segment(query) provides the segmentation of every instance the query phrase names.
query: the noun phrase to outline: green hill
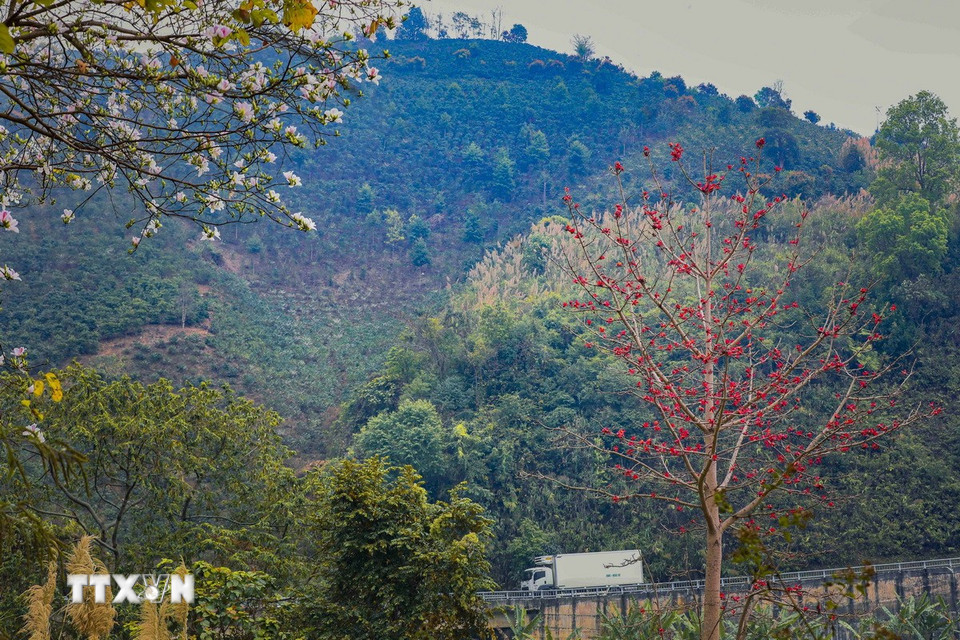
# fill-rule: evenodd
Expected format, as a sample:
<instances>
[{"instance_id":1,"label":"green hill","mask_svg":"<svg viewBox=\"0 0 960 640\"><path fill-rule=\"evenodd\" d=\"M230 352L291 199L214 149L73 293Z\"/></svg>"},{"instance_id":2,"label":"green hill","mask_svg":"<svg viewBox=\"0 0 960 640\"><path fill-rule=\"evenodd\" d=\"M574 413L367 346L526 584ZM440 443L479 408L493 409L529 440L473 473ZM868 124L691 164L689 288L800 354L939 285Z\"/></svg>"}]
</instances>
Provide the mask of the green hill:
<instances>
[{"instance_id":1,"label":"green hill","mask_svg":"<svg viewBox=\"0 0 960 640\"><path fill-rule=\"evenodd\" d=\"M353 105L335 143L289 159L308 180L292 203L319 221L319 232L306 236L264 224L225 229L221 245L194 243L188 231L169 223L157 238L129 257L119 223L87 217L64 230L56 217L40 209L23 218L26 232L3 248L10 264L18 264L28 283L9 288L1 318L11 343L41 346L36 360L61 364L79 356L111 371L127 371L145 379L163 375L178 380L205 378L223 381L279 410L287 419L286 432L296 446L317 456L340 452L348 435L331 430L337 405L347 399L349 390L381 366L396 335L424 312L437 310L487 248L526 230L532 222L556 212L565 185L599 194L599 181L612 161L640 162L643 146L676 139L693 151L719 145L718 157L736 150L759 135L781 138L788 188L807 195L860 189L863 176L842 171L838 159L848 135L794 118L785 111L734 102L711 87L687 88L681 78L637 78L608 61L584 61L526 44L476 40L390 41L393 57L384 64L385 81Z\"/></svg>"}]
</instances>

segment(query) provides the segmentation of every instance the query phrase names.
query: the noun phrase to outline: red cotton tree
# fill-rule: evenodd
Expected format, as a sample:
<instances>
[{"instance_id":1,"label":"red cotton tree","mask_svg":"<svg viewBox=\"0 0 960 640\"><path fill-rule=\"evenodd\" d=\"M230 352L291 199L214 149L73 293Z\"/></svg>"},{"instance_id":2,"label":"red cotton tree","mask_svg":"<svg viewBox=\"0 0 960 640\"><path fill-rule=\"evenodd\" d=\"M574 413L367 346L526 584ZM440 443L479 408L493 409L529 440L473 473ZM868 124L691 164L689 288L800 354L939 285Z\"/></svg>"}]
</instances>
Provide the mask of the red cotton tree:
<instances>
[{"instance_id":1,"label":"red cotton tree","mask_svg":"<svg viewBox=\"0 0 960 640\"><path fill-rule=\"evenodd\" d=\"M875 441L940 409L900 408L894 399L910 375L896 359L883 365L872 346L880 337L883 309L868 310L867 289L841 281L822 295L819 308L803 309L794 294L796 273L813 258L800 253L807 212L801 210L787 240L770 251L757 250L772 215L785 213L786 196L764 197L780 168L762 174L762 138L754 155L715 173L706 155L698 178L684 165L681 145L669 145L677 179L687 181L700 196L696 207L673 202L651 159L652 192L637 193L635 205L629 201L619 161L612 169L619 191L619 204L601 216L588 213L567 194L572 240L565 254L566 268L583 295L563 305L580 314L593 337L584 346L607 350L622 364L646 421L633 432L600 424L591 433L563 430L576 446L600 451L613 468L615 481L603 486L578 487L620 502L644 497L695 514L696 529L704 532L705 580L701 616L701 639L720 639L725 606L720 587L725 535L735 530L749 536L772 534L770 515L788 519L801 511L788 508L773 512L773 494L784 494L777 502L804 505L806 500L828 501L818 467L825 455L877 447ZM721 196L728 178L742 184L731 196ZM801 400L812 393L822 399L815 408ZM829 390L829 406L822 407L825 390ZM753 516L762 509L763 523Z\"/></svg>"}]
</instances>

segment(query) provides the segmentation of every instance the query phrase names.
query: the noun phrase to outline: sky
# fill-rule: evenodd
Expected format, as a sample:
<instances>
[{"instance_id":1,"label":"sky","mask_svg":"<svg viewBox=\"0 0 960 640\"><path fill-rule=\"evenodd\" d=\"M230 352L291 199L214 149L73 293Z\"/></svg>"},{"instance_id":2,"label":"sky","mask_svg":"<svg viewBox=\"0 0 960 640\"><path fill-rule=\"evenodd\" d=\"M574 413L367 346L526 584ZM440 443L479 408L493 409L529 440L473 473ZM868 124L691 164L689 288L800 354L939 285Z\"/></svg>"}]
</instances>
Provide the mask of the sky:
<instances>
[{"instance_id":1,"label":"sky","mask_svg":"<svg viewBox=\"0 0 960 640\"><path fill-rule=\"evenodd\" d=\"M793 100L793 112L799 115L810 108L822 116L822 125L830 122L866 135L872 134L890 106L924 89L941 96L953 116L960 116L960 1L948 0L421 0L420 5L427 15L460 11L488 19L492 10L501 8L505 30L515 23L523 24L529 32L528 42L570 54L572 34L590 35L599 54L642 76L656 70L667 76L681 75L690 87L708 81L730 96L752 95L761 87L781 79L785 96Z\"/></svg>"}]
</instances>

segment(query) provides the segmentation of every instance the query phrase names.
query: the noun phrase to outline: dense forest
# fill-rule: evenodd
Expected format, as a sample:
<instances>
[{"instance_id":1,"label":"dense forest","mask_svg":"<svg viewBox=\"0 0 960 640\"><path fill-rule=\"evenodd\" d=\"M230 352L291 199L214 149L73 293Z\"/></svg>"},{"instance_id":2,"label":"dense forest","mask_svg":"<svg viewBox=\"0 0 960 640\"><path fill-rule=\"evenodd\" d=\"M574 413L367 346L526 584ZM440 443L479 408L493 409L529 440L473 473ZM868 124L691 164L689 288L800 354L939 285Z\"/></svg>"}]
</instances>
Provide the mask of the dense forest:
<instances>
[{"instance_id":1,"label":"dense forest","mask_svg":"<svg viewBox=\"0 0 960 640\"><path fill-rule=\"evenodd\" d=\"M774 179L764 189L785 203L761 228L757 262L770 267L789 250L793 221L806 211L814 258L794 284L797 300L816 308L841 278L864 284L876 309L892 309L885 337L875 346L877 360L909 352L912 377L902 403L943 403L943 413L860 454L823 461L823 475L836 499L813 507L812 520L776 543L781 570L957 555L960 538L960 423L955 396L960 352L960 228L956 200L960 142L943 104L926 92L903 100L871 140L794 114L779 88L761 87L755 96L728 96L711 84L689 87L681 77L637 77L608 59L567 55L515 41L420 37L409 29L390 44L382 82L356 101L332 144L295 153L284 160L310 181L294 204L319 223L308 235L264 224L225 227L220 243L195 242L193 229L173 221L131 253L121 223L112 224L107 200L90 202L67 234L53 232L60 219L41 207L21 219L17 243L0 235L0 249L31 284L6 288L0 317L8 346L26 346L33 365L60 370L65 400L48 411L47 437L67 443L96 463L82 481L100 497L92 506L52 474L34 487L8 481L11 494L61 516L52 527L65 539L85 531L111 543L98 549L111 568L133 568L181 557L201 558L217 596L240 603L313 580L312 559L328 555L319 579L344 601L361 601L377 591L357 589L362 577L397 562L401 575L441 594L450 574L470 589L515 588L534 555L638 547L654 580L699 576L703 562L697 545L681 534L689 515L642 502L619 504L539 479L539 474L559 474L571 484L606 480L607 462L555 439L557 428L639 427L646 420L613 357L585 346L592 330L562 305L573 293L560 263L568 242L565 187L589 210L606 211L616 200L610 167L622 162L624 187L634 195L653 189L646 168L651 161L677 203L696 203L698 195L671 162L671 143L681 142L688 157L708 156L720 169L754 153L757 138ZM356 489L366 508L387 504L397 519L420 518L429 533L398 555L365 560L343 541L353 536L333 512L333 496ZM286 625L299 618L318 628L360 615L326 603L300 607L256 611L244 624L274 629L269 637L297 637ZM917 117L939 134L919 177L912 162L912 138L897 127ZM0 574L18 593L43 580L44 568L17 569L28 545L7 556ZM465 567L448 543L469 531L490 566ZM447 573L426 576L403 573L429 554L442 555ZM122 510L104 496L122 474L134 501ZM3 589L1 628L15 629L16 593ZM810 421L828 410L829 390L814 388ZM128 468L112 452L127 449L138 453ZM165 450L172 429L183 447ZM7 394L4 407L16 412L17 396ZM334 572L351 565L353 583ZM442 605L466 612L471 602Z\"/></svg>"}]
</instances>

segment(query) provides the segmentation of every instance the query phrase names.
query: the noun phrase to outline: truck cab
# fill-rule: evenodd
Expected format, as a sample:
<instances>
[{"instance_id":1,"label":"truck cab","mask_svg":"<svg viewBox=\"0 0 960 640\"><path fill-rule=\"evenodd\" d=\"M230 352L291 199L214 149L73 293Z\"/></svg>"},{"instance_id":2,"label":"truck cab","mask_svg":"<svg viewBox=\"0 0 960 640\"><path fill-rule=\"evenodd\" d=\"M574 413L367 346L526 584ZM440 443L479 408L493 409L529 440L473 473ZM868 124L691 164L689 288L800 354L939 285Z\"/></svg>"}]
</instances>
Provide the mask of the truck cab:
<instances>
[{"instance_id":1,"label":"truck cab","mask_svg":"<svg viewBox=\"0 0 960 640\"><path fill-rule=\"evenodd\" d=\"M521 582L520 589L526 591L537 591L543 589L554 589L553 571L551 567L539 566L532 568L526 569L525 572L526 579Z\"/></svg>"}]
</instances>

